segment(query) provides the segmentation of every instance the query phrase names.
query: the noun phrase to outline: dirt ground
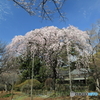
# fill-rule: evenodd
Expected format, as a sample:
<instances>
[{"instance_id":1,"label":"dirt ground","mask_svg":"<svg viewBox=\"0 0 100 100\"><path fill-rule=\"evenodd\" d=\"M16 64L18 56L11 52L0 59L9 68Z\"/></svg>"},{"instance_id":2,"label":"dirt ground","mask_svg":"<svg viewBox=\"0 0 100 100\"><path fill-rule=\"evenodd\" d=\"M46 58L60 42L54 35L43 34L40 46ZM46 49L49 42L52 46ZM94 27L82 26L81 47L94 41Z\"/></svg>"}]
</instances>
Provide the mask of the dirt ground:
<instances>
[{"instance_id":1,"label":"dirt ground","mask_svg":"<svg viewBox=\"0 0 100 100\"><path fill-rule=\"evenodd\" d=\"M64 97L52 98L43 98L37 97L33 99L36 100L67 100L69 99L65 97L63 98ZM25 98L27 99L23 99L26 100L30 100L30 98Z\"/></svg>"},{"instance_id":2,"label":"dirt ground","mask_svg":"<svg viewBox=\"0 0 100 100\"><path fill-rule=\"evenodd\" d=\"M68 97L63 97L51 98L43 98L37 97L32 100L72 100ZM75 97L71 99L74 100L100 100L100 99L94 98L95 99L91 99L80 97ZM0 98L0 100L11 100L11 98L9 97L5 98ZM28 98L23 99L25 100L30 100L29 96Z\"/></svg>"},{"instance_id":3,"label":"dirt ground","mask_svg":"<svg viewBox=\"0 0 100 100\"><path fill-rule=\"evenodd\" d=\"M37 97L32 100L71 100L71 98L69 97L62 97L50 98L43 98ZM100 99L96 98L83 97L73 97L72 100L100 100ZM23 100L30 100L30 98L26 98Z\"/></svg>"},{"instance_id":4,"label":"dirt ground","mask_svg":"<svg viewBox=\"0 0 100 100\"><path fill-rule=\"evenodd\" d=\"M71 98L67 96L68 97L63 97L49 98L44 98L38 97L34 97L33 100L71 100L71 99ZM76 96L74 98L73 96L72 100L100 100L100 98L94 97L83 97L79 96L81 97ZM0 96L0 100L11 100L11 97L1 98ZM14 93L18 96L21 96L21 93L16 93L18 92ZM28 98L22 99L23 100L30 100L30 97L26 97ZM5 93L1 94L0 95L1 96L7 94Z\"/></svg>"}]
</instances>

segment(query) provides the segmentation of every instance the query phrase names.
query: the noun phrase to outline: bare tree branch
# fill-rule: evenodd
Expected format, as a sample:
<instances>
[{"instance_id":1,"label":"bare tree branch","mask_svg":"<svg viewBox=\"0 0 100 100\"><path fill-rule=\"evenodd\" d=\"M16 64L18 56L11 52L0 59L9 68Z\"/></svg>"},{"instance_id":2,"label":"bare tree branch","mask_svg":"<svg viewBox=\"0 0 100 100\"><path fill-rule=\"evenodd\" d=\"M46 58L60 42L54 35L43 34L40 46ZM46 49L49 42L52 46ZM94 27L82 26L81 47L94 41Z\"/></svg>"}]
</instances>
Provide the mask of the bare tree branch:
<instances>
[{"instance_id":1,"label":"bare tree branch","mask_svg":"<svg viewBox=\"0 0 100 100\"><path fill-rule=\"evenodd\" d=\"M31 15L37 15L41 17L43 18L41 19L44 19L52 21L52 19L51 15L56 14L54 13L58 13L63 20L64 21L65 21L65 17L61 11L60 11L62 8L66 0L12 0L13 2L22 8Z\"/></svg>"}]
</instances>

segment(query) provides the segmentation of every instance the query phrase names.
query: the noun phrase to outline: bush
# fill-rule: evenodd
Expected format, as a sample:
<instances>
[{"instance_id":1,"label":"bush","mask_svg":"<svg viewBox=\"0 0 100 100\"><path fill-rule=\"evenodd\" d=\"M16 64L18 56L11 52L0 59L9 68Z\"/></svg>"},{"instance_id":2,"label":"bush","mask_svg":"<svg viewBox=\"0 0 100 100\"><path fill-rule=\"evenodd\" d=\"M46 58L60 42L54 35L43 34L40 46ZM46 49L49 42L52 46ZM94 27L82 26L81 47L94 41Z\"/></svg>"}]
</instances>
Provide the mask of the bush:
<instances>
[{"instance_id":1,"label":"bush","mask_svg":"<svg viewBox=\"0 0 100 100\"><path fill-rule=\"evenodd\" d=\"M22 91L29 89L28 90L32 87L31 86L32 79L28 80L27 80L20 84L15 86L15 90ZM38 80L34 79L33 80L33 89L40 89L41 88L41 84Z\"/></svg>"},{"instance_id":2,"label":"bush","mask_svg":"<svg viewBox=\"0 0 100 100\"><path fill-rule=\"evenodd\" d=\"M91 83L89 86L89 90L91 91L95 91L96 90L96 86L95 83Z\"/></svg>"},{"instance_id":3,"label":"bush","mask_svg":"<svg viewBox=\"0 0 100 100\"><path fill-rule=\"evenodd\" d=\"M31 85L27 84L26 84L21 87L21 91L27 94L29 94L31 89Z\"/></svg>"},{"instance_id":4,"label":"bush","mask_svg":"<svg viewBox=\"0 0 100 100\"><path fill-rule=\"evenodd\" d=\"M5 88L6 87L2 84L0 84L0 91L4 90Z\"/></svg>"},{"instance_id":5,"label":"bush","mask_svg":"<svg viewBox=\"0 0 100 100\"><path fill-rule=\"evenodd\" d=\"M95 91L96 90L96 86L95 81L91 78L92 79L88 79L87 84L89 84L89 90L91 91Z\"/></svg>"},{"instance_id":6,"label":"bush","mask_svg":"<svg viewBox=\"0 0 100 100\"><path fill-rule=\"evenodd\" d=\"M51 78L47 78L45 81L45 86L47 90L53 89L54 83L53 84L53 79Z\"/></svg>"}]
</instances>

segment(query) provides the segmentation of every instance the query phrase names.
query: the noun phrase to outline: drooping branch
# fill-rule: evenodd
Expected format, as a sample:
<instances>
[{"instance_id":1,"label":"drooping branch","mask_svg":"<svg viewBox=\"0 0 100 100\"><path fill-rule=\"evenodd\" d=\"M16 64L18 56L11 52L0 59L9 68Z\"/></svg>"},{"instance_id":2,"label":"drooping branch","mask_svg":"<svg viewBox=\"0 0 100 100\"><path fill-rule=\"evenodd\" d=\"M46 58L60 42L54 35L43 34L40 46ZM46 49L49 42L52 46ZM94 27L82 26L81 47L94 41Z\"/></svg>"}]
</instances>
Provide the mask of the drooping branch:
<instances>
[{"instance_id":1,"label":"drooping branch","mask_svg":"<svg viewBox=\"0 0 100 100\"><path fill-rule=\"evenodd\" d=\"M37 15L41 17L42 19L51 20L52 22L52 17L50 16L56 13L58 13L61 19L62 18L64 22L65 17L62 11L61 10L66 0L40 0L42 1L38 0L12 0L15 4L19 6L31 15Z\"/></svg>"}]
</instances>

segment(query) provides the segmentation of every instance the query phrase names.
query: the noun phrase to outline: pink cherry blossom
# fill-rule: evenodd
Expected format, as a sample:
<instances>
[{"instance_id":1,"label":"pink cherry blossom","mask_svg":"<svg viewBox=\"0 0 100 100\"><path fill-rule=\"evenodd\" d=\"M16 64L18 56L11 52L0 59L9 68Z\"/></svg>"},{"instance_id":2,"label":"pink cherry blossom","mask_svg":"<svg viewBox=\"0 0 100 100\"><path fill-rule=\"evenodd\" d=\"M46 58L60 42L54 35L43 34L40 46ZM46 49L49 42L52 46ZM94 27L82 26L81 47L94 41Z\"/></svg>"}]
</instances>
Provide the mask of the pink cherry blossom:
<instances>
[{"instance_id":1,"label":"pink cherry blossom","mask_svg":"<svg viewBox=\"0 0 100 100\"><path fill-rule=\"evenodd\" d=\"M11 59L11 57L15 57L17 55L22 55L24 58L27 54L27 51L29 48L30 52L35 53L36 53L38 49L41 56L42 55L43 55L46 61L49 63L52 58L51 56L55 54L56 54L62 50L63 46L66 46L66 49L68 53L70 50L71 45L74 44L74 47L77 52L79 52L79 55L83 56L83 54L88 55L91 50L91 46L90 45L87 41L89 39L89 35L85 32L87 31L82 31L77 28L73 26L68 26L70 27L60 29L56 27L52 26L48 26L50 27L45 27L38 29L36 29L26 33L24 36L18 35L20 36L15 36L12 40L12 42L8 45L7 45L6 49L7 53ZM55 53L52 53L53 52Z\"/></svg>"}]
</instances>

